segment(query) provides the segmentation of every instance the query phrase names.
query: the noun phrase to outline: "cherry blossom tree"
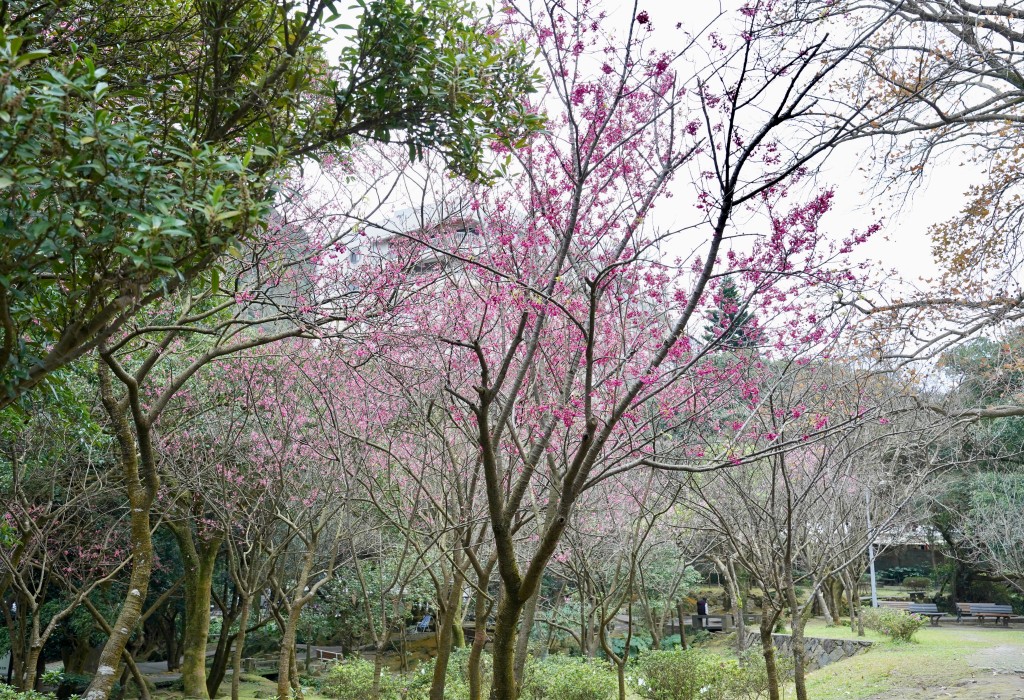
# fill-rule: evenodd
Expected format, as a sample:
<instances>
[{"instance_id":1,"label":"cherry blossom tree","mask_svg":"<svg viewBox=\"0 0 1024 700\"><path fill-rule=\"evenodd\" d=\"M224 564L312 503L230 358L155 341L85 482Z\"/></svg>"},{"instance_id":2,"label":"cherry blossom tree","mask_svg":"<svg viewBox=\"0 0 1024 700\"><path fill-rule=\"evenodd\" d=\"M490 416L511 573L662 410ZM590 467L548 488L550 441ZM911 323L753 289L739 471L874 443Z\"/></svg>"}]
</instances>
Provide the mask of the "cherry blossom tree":
<instances>
[{"instance_id":1,"label":"cherry blossom tree","mask_svg":"<svg viewBox=\"0 0 1024 700\"><path fill-rule=\"evenodd\" d=\"M723 368L712 359L714 349L726 343L719 334L706 344L693 339L726 275L731 277L745 307L765 325L759 338L776 347L815 343L832 333L828 302L818 306L813 290L833 292L857 281L840 259L873 230L870 225L830 247L819 226L833 199L826 189L803 202L791 187L805 177L811 164L845 134L857 112L838 115L814 111L817 88L838 63L820 60L814 45L770 51L759 8L744 8L736 36L686 37L683 50L651 53L654 20L647 12L636 12L620 35L604 32L600 10L582 2L570 12L558 3L509 7L507 32L520 32L538 46L548 83L535 108L548 112L549 132L507 152L509 183L485 189L452 185L441 202L458 217L422 216L431 225L409 228L381 224L390 234L388 256L402 250L418 256L416 303L397 309L392 327L370 337L366 352L441 377L452 419L473 427L502 592L496 613L493 698L517 697L514 662L521 619L568 524L578 497L599 481L638 467L691 469L732 463L728 450L713 454L695 447L687 463L661 461L658 442L673 431L707 429L745 358ZM693 174L688 199L695 220L692 227L674 230L653 226L654 207L674 193L673 177L689 168ZM516 539L524 521L533 518L529 498L551 515L526 547ZM815 137L784 149L781 139L797 127L815 124ZM736 216L743 216L745 233L763 231L749 247L737 243ZM666 245L692 246L686 259L666 258ZM687 63L699 54L702 68L690 74Z\"/></svg>"},{"instance_id":2,"label":"cherry blossom tree","mask_svg":"<svg viewBox=\"0 0 1024 700\"><path fill-rule=\"evenodd\" d=\"M679 497L706 520L706 528L717 535L725 546L730 578L735 581L735 570L747 571L762 593L761 645L769 675L771 698L781 697L772 635L776 622L788 611L792 633L796 694L806 699L803 628L808 615L828 579L863 563L865 550L883 533L897 538L906 520L901 518L926 479L948 465L941 431L934 431L930 417L887 378L823 358L802 361L772 363L773 373L766 373L758 407L746 422L732 424L736 434L720 438L744 442L742 464L733 468L688 476L688 487ZM764 452L763 444L791 442L789 448ZM867 528L869 508L873 527Z\"/></svg>"},{"instance_id":3,"label":"cherry blossom tree","mask_svg":"<svg viewBox=\"0 0 1024 700\"><path fill-rule=\"evenodd\" d=\"M7 541L0 548L0 587L14 668L12 679L21 690L34 690L43 646L98 586L114 581L126 563L122 557L126 546L116 524L120 511L116 499L108 498L112 478L105 465L108 444L93 417L87 394L77 401L72 399L83 378L76 372L65 376L61 392L54 397L38 397L26 415L9 409L0 414L0 461L4 482L0 505Z\"/></svg>"}]
</instances>

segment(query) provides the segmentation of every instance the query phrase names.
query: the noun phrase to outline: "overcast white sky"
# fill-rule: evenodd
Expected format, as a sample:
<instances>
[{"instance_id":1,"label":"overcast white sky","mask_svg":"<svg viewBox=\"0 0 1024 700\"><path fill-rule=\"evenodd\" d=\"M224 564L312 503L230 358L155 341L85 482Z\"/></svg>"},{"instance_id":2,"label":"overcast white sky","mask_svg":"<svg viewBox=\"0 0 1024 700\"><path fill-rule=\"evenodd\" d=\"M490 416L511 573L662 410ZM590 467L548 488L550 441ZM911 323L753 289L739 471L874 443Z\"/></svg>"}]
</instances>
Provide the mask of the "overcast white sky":
<instances>
[{"instance_id":1,"label":"overcast white sky","mask_svg":"<svg viewBox=\"0 0 1024 700\"><path fill-rule=\"evenodd\" d=\"M881 218L884 222L884 229L861 250L862 256L877 261L882 270L895 270L897 276L916 286L923 286L918 280L933 276L935 272L927 231L930 226L945 220L957 213L964 203L964 191L977 174L975 170L952 162L945 165L934 165L923 184L907 197L904 192L877 192L873 186L872 175L860 161L860 150L867 147L864 142L844 147L832 155L823 169L820 184L834 186L836 197L834 209L823 222L835 236L843 236L853 229L862 229ZM664 36L666 41L678 40L675 24L681 21L689 31L699 31L723 11L727 16L736 12L742 3L738 0L638 0L637 9L647 11L655 28L655 37ZM607 26L625 25L634 10L633 0L607 0L601 5L610 15ZM673 207L688 207L684 195L670 205L659 207L656 218L659 224L671 226L673 222ZM684 218L691 212L676 211Z\"/></svg>"},{"instance_id":2,"label":"overcast white sky","mask_svg":"<svg viewBox=\"0 0 1024 700\"><path fill-rule=\"evenodd\" d=\"M840 236L855 228L861 230L881 217L884 229L860 250L864 257L878 262L883 269L896 271L897 275L915 286L924 286L918 281L934 276L936 272L927 231L930 226L948 219L957 213L965 202L964 193L977 171L968 166L960 167L956 162L936 163L921 185L910 193L903 191L877 192L873 175L859 157L868 144L861 142L842 147L831 155L822 170L820 183L833 185L836 193L835 207L823 222L830 231ZM638 9L647 11L657 27L668 29L680 22L696 31L723 13L729 18L743 4L742 0L638 0ZM633 9L633 0L608 0L607 7L613 7L626 18Z\"/></svg>"}]
</instances>

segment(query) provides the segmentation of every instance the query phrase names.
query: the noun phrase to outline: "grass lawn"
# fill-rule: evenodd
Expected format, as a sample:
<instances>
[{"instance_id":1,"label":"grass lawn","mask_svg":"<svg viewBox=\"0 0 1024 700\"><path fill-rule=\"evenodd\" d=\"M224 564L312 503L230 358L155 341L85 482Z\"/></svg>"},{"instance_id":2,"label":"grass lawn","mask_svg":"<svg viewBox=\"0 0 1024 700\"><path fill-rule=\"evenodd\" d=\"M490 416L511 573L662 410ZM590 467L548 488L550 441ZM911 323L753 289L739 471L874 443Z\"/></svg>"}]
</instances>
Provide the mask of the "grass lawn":
<instances>
[{"instance_id":1,"label":"grass lawn","mask_svg":"<svg viewBox=\"0 0 1024 700\"><path fill-rule=\"evenodd\" d=\"M978 678L989 684L994 675L991 667L1002 667L1004 685L1021 680L1015 675L1004 672L1024 667L1024 631L1019 627L1004 628L995 626L959 625L948 622L937 628L925 627L917 633L914 644L896 644L869 630L866 638L876 643L868 652L821 669L808 676L808 695L816 700L855 700L878 695L884 697L936 697L934 690L941 688L962 688L968 693L967 686ZM820 620L808 623L807 636L838 638L857 638L848 628L827 627ZM976 688L962 697L995 697L988 692L973 694L981 688ZM1018 688L1007 687L1003 691L1014 691ZM961 697L954 692L950 697Z\"/></svg>"}]
</instances>

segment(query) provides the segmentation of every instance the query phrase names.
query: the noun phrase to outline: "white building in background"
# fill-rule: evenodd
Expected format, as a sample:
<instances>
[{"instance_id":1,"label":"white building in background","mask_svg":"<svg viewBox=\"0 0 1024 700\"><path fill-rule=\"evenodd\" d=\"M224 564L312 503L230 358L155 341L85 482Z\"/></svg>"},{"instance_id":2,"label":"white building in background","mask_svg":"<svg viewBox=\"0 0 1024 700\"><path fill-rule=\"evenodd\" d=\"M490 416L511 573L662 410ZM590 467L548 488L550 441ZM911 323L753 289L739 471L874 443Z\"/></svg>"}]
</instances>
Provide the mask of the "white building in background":
<instances>
[{"instance_id":1,"label":"white building in background","mask_svg":"<svg viewBox=\"0 0 1024 700\"><path fill-rule=\"evenodd\" d=\"M413 266L413 272L428 272L462 264L457 257L463 255L469 257L481 252L483 245L480 220L466 207L448 207L432 205L420 208L400 210L378 225L368 225L361 231L347 248L349 263L354 269L375 260L383 261L393 259L396 249L406 244L411 245L422 244L423 249Z\"/></svg>"}]
</instances>

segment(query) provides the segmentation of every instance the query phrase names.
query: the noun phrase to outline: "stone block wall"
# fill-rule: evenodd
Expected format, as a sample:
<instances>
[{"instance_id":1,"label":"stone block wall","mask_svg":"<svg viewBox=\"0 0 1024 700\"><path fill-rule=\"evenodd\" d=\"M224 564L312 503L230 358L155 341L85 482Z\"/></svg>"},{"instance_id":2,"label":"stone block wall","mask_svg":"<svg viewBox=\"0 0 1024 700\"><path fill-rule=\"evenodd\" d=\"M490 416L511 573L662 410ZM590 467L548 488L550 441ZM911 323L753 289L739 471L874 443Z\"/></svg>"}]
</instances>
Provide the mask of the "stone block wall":
<instances>
[{"instance_id":1,"label":"stone block wall","mask_svg":"<svg viewBox=\"0 0 1024 700\"><path fill-rule=\"evenodd\" d=\"M872 642L864 640L834 639L825 638L805 637L805 646L808 671L815 670L829 664L858 654L867 651L872 646ZM790 635L780 634L772 634L774 645L779 652L787 655L792 654L792 641ZM748 632L748 646L760 647L760 635L756 632Z\"/></svg>"}]
</instances>

